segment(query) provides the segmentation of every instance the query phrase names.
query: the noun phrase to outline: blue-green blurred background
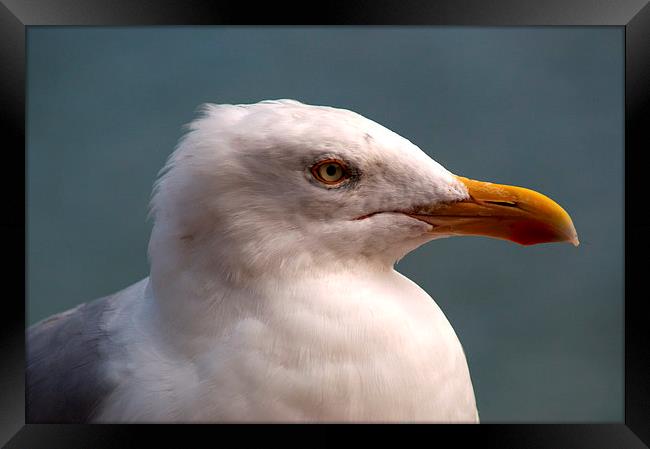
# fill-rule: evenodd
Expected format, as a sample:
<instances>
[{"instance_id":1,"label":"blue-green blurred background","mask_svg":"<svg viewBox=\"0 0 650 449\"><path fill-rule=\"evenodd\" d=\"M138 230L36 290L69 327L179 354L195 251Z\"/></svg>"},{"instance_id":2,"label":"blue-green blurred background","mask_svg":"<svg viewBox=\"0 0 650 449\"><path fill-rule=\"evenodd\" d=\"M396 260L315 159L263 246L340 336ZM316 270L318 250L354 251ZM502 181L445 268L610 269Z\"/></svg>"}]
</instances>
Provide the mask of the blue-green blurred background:
<instances>
[{"instance_id":1,"label":"blue-green blurred background","mask_svg":"<svg viewBox=\"0 0 650 449\"><path fill-rule=\"evenodd\" d=\"M352 109L405 136L454 173L478 179L525 186L550 195L571 214L581 239L581 246L551 244L525 248L508 242L473 237L444 239L424 245L401 261L397 269L428 291L446 313L466 350L482 422L582 422L623 421L623 141L624 35L622 27L560 28L364 27L296 28L196 27L102 28L28 27L27 187L28 191L28 325L52 314L127 286L148 275L146 251L151 224L146 220L149 195L156 175L201 102L243 103L282 98Z\"/></svg>"}]
</instances>

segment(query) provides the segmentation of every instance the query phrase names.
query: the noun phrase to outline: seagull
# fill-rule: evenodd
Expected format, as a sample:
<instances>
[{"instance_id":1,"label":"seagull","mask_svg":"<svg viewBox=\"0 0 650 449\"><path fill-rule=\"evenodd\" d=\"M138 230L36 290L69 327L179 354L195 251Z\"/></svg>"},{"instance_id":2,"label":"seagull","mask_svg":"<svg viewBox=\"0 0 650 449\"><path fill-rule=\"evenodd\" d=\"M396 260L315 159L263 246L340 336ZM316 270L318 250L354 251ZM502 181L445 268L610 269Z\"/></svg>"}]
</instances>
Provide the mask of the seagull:
<instances>
[{"instance_id":1,"label":"seagull","mask_svg":"<svg viewBox=\"0 0 650 449\"><path fill-rule=\"evenodd\" d=\"M206 104L180 141L154 184L150 207L153 226L148 248L150 276L120 291L53 316L30 327L27 332L27 416L30 423L385 422L474 423L480 422L468 365L461 343L447 318L428 293L393 268L397 261L422 244L440 238L465 235L490 237L528 245L552 242L579 243L571 217L550 198L529 189L473 180L452 174L404 137L352 111L282 99L249 104Z\"/></svg>"}]
</instances>

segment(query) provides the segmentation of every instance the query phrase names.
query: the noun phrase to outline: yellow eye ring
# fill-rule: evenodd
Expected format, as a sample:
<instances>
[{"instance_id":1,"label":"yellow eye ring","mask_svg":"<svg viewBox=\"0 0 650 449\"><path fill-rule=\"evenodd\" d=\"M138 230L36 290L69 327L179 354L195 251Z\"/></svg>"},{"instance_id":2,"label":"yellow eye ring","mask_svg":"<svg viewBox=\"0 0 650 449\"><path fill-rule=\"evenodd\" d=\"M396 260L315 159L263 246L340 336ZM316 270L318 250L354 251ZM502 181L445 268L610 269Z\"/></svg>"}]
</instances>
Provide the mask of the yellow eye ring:
<instances>
[{"instance_id":1,"label":"yellow eye ring","mask_svg":"<svg viewBox=\"0 0 650 449\"><path fill-rule=\"evenodd\" d=\"M327 159L329 160L320 161L311 168L311 172L316 179L321 182L329 185L338 184L349 177L346 167L341 161L333 159Z\"/></svg>"}]
</instances>

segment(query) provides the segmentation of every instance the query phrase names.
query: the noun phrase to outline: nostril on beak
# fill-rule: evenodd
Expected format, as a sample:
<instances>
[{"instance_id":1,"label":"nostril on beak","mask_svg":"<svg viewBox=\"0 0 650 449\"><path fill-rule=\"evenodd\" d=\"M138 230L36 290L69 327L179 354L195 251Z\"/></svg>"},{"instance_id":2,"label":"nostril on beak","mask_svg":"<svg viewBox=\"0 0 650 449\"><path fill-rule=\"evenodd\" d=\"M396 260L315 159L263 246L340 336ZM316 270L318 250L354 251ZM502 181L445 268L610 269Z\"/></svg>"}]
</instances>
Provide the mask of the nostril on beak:
<instances>
[{"instance_id":1,"label":"nostril on beak","mask_svg":"<svg viewBox=\"0 0 650 449\"><path fill-rule=\"evenodd\" d=\"M486 203L500 206L509 207L519 207L516 205L518 204L514 202L502 201L491 201L487 200L489 201L483 201Z\"/></svg>"}]
</instances>

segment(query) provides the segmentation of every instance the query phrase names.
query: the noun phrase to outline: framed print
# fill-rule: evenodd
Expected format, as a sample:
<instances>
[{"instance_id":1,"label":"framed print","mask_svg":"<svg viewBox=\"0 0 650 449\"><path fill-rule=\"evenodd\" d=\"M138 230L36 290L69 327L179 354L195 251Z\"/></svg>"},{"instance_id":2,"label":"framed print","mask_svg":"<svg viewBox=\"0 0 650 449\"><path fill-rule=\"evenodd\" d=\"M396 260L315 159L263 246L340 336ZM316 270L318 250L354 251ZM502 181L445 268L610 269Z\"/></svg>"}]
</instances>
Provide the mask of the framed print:
<instances>
[{"instance_id":1,"label":"framed print","mask_svg":"<svg viewBox=\"0 0 650 449\"><path fill-rule=\"evenodd\" d=\"M642 193L650 71L647 44L650 8L643 0L609 6L591 0L548 5L476 2L380 3L285 16L282 9L249 11L233 4L131 4L63 1L40 3L5 2L2 8L2 80L9 168L3 180L8 193L23 181L24 200L7 194L5 284L12 286L2 330L4 443L9 447L121 447L155 432L174 438L291 434L307 440L317 432L324 442L351 436L489 442L496 447L648 447L648 353L643 322L643 259L648 243ZM254 423L254 433L241 426L166 426L170 424ZM268 423L325 423L338 425L272 426Z\"/></svg>"}]
</instances>

